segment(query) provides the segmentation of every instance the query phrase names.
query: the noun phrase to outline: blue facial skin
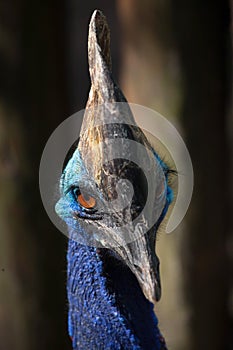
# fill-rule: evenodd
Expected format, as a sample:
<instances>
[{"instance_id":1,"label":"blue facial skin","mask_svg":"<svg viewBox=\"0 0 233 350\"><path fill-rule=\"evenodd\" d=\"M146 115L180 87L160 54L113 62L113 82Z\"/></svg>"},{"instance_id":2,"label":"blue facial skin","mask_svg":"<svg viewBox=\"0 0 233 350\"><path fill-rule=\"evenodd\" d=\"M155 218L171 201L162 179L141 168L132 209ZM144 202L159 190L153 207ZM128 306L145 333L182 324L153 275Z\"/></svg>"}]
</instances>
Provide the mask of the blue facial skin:
<instances>
[{"instance_id":1,"label":"blue facial skin","mask_svg":"<svg viewBox=\"0 0 233 350\"><path fill-rule=\"evenodd\" d=\"M68 328L74 350L137 350L141 349L148 350L158 350L167 349L158 327L158 321L154 313L152 304L144 296L136 278L129 268L107 254L105 258L99 253L99 249L85 244L85 239L90 233L85 232L85 228L82 224L82 220L90 220L90 225L96 220L101 220L101 212L84 208L78 203L76 191L79 187L86 188L97 198L97 204L102 202L101 194L96 185L89 176L84 166L78 148L66 166L61 178L60 185L61 197L56 206L56 212L66 223L69 229L69 239L67 255L68 266L67 271L67 294L69 306L68 321ZM166 203L159 219L155 226L156 231L164 216L173 196L171 188L167 185L163 187L166 192ZM163 169L167 182L168 178L168 168L155 153L155 157ZM74 240L77 235L82 236L83 240Z\"/></svg>"},{"instance_id":2,"label":"blue facial skin","mask_svg":"<svg viewBox=\"0 0 233 350\"><path fill-rule=\"evenodd\" d=\"M63 173L60 182L61 199L57 203L55 209L57 214L67 223L68 227L72 226L75 230L77 227L77 217L85 219L96 220L101 219L101 212L98 213L98 210L94 210L86 209L81 206L77 200L77 196L75 192L79 187L86 188L92 193L95 198L98 197L99 203L103 203L103 199L101 194L96 185L94 181L89 177L80 155L80 154L77 148L72 157L69 161ZM169 169L167 165L162 161L158 155L154 152L156 160L162 168L165 175L166 183L164 187L164 192L166 192L166 203L165 208L169 206L173 199L173 192L170 186L167 184L168 180ZM160 218L160 222L164 217L167 209ZM78 216L74 218L74 212Z\"/></svg>"}]
</instances>

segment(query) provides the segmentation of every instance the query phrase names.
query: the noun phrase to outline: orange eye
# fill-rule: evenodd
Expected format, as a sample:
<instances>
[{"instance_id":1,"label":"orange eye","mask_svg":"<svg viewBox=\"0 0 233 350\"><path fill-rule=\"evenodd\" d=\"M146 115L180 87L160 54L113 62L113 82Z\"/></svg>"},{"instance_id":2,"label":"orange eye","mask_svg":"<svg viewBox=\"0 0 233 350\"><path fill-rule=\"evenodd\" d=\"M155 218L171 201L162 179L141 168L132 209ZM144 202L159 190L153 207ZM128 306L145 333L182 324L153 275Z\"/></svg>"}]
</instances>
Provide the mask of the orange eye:
<instances>
[{"instance_id":1,"label":"orange eye","mask_svg":"<svg viewBox=\"0 0 233 350\"><path fill-rule=\"evenodd\" d=\"M84 197L84 195L80 193L77 198L77 200L81 206L87 209L93 209L95 207L96 203L95 197L94 199L93 197L86 195Z\"/></svg>"}]
</instances>

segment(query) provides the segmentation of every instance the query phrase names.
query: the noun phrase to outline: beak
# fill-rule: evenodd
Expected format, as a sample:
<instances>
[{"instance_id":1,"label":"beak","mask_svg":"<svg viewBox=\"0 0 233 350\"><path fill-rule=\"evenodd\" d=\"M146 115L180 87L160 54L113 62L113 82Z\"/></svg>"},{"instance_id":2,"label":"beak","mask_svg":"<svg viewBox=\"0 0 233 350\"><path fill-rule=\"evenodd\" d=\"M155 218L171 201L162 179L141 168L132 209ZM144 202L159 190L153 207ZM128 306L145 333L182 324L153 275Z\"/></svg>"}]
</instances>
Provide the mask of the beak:
<instances>
[{"instance_id":1,"label":"beak","mask_svg":"<svg viewBox=\"0 0 233 350\"><path fill-rule=\"evenodd\" d=\"M119 247L119 246L114 248L115 252L131 270L134 274L137 279L142 290L146 298L153 303L159 301L161 296L161 289L159 269L159 260L155 252L155 233L153 229L146 234L140 237L135 241L132 242L127 245Z\"/></svg>"},{"instance_id":2,"label":"beak","mask_svg":"<svg viewBox=\"0 0 233 350\"><path fill-rule=\"evenodd\" d=\"M111 189L114 188L113 182L121 177L129 180L137 186L134 192L139 196L135 207L143 207L144 193L143 176L140 175L140 169L132 165L132 162L125 160L114 159L114 149L108 146L106 152L106 144L107 140L123 139L135 141L144 146L144 149L149 150L145 157L149 168L154 159L150 145L144 134L137 126L129 106L123 94L113 80L111 73L110 42L110 38L109 29L105 17L100 11L96 10L92 16L89 28L88 49L89 66L91 81L91 87L84 115L78 148L88 173L97 185L103 196L110 198L115 196ZM159 301L161 293L159 271L159 261L155 253L155 229L150 231L129 243L121 241L122 244L108 245L118 256L129 267L136 277L146 298L152 302ZM107 151L107 158L112 160L104 167ZM125 147L124 151L130 160L129 151ZM114 235L114 229L112 229L112 235Z\"/></svg>"}]
</instances>

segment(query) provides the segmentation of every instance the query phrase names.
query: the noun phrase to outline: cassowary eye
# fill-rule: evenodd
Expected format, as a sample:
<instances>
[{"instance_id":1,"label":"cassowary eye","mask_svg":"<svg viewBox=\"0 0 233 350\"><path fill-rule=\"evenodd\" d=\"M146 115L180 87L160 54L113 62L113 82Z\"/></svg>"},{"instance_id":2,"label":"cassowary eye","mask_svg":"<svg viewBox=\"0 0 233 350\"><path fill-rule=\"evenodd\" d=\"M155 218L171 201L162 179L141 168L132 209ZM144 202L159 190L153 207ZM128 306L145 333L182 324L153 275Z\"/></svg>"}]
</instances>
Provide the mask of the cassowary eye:
<instances>
[{"instance_id":1,"label":"cassowary eye","mask_svg":"<svg viewBox=\"0 0 233 350\"><path fill-rule=\"evenodd\" d=\"M77 199L80 205L85 208L87 209L91 209L95 207L96 203L96 202L95 198L91 197L92 196L85 195L85 197L81 194L80 194Z\"/></svg>"},{"instance_id":2,"label":"cassowary eye","mask_svg":"<svg viewBox=\"0 0 233 350\"><path fill-rule=\"evenodd\" d=\"M96 205L96 199L87 193L81 193L79 189L75 189L74 193L76 200L83 208L88 209L93 209Z\"/></svg>"}]
</instances>

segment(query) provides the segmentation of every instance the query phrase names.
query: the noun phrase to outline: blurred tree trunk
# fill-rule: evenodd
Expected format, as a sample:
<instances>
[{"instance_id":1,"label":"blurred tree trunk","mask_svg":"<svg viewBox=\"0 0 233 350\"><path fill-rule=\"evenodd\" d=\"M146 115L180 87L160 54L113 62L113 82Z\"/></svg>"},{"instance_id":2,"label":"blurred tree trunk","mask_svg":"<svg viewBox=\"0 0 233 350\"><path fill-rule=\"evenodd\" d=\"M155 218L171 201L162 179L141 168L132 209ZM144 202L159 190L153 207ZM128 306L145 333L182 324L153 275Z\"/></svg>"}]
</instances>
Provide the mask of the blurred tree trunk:
<instances>
[{"instance_id":1,"label":"blurred tree trunk","mask_svg":"<svg viewBox=\"0 0 233 350\"><path fill-rule=\"evenodd\" d=\"M171 6L169 2L149 0L144 1L136 0L118 0L118 8L119 18L121 22L121 50L122 54L121 85L129 102L139 103L154 109L167 117L178 127L178 122L177 117L181 101L181 86L180 71L178 63L178 58L175 50L171 24ZM160 328L164 335L169 348L176 350L183 350L189 348L187 344L187 330L186 326L187 316L187 308L185 308L184 297L182 291L182 281L181 262L179 256L180 252L179 249L182 238L182 233L180 229L177 229L175 234L167 235L159 235L156 250L160 258L161 265L162 298L159 303L155 306L155 311L159 319L160 324Z\"/></svg>"},{"instance_id":2,"label":"blurred tree trunk","mask_svg":"<svg viewBox=\"0 0 233 350\"><path fill-rule=\"evenodd\" d=\"M194 169L194 195L186 224L181 234L178 229L174 235L160 238L158 244L161 259L163 290L162 300L156 307L163 333L172 349L217 349L230 349L230 328L229 305L230 281L229 261L230 233L230 156L227 141L227 100L229 96L230 78L229 5L227 1L189 1L167 2L148 0L142 2L138 0L118 0L119 17L122 25L122 64L121 79L126 96L130 102L140 103L153 108L166 116L177 116L181 109L182 119L187 145L190 151ZM170 118L176 125L178 120ZM184 306L185 298L188 302L188 306Z\"/></svg>"},{"instance_id":3,"label":"blurred tree trunk","mask_svg":"<svg viewBox=\"0 0 233 350\"><path fill-rule=\"evenodd\" d=\"M0 255L0 350L69 349L66 328L65 289L65 254L66 238L55 230L47 217L40 199L38 180L39 163L43 148L50 134L67 114L64 72L64 5L62 1L33 2L8 0L0 2L0 68L1 72L0 89L0 208L1 212L0 225L1 238Z\"/></svg>"},{"instance_id":4,"label":"blurred tree trunk","mask_svg":"<svg viewBox=\"0 0 233 350\"><path fill-rule=\"evenodd\" d=\"M231 81L230 60L231 55L230 46L230 6L228 1L185 1L181 0L176 2L173 10L174 18L174 25L177 29L177 38L183 74L183 86L184 102L182 115L186 133L187 144L193 161L195 180L195 189L191 209L188 216L189 229L187 231L183 247L185 254L183 258L185 275L186 291L191 309L190 329L191 333L191 344L190 349L209 349L213 350L230 349L230 338L232 331L229 308L230 285L229 254L231 227L230 193L232 176L230 176L231 162L227 130Z\"/></svg>"}]
</instances>

